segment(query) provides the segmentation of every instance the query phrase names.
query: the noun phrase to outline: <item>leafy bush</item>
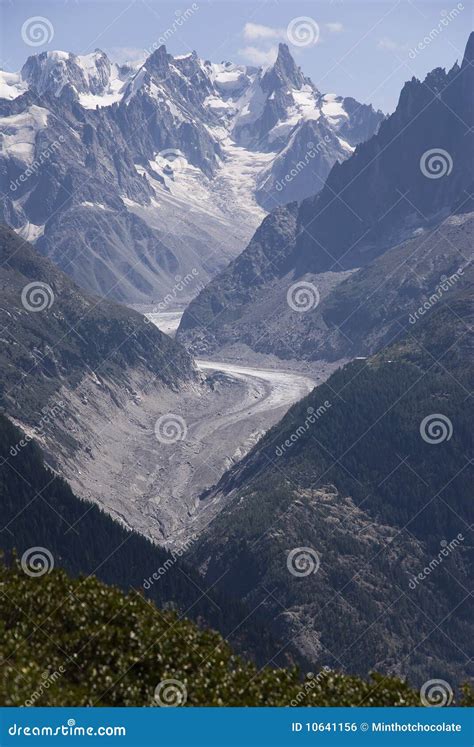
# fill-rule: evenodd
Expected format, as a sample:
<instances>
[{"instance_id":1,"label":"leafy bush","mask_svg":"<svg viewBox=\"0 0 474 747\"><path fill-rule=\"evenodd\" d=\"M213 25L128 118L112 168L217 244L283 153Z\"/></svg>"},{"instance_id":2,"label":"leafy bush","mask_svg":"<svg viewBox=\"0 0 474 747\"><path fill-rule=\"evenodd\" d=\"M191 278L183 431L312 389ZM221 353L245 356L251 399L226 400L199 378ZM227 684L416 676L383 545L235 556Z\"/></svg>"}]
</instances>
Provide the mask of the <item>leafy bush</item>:
<instances>
[{"instance_id":1,"label":"leafy bush","mask_svg":"<svg viewBox=\"0 0 474 747\"><path fill-rule=\"evenodd\" d=\"M157 685L167 679L178 680L187 691L186 706L351 706L404 706L420 704L419 695L401 680L374 674L369 681L324 670L317 675L308 675L301 682L296 669L261 669L237 656L219 634L209 629L201 630L195 624L171 611L161 611L134 589L127 596L119 590L105 585L94 577L72 579L61 569L39 577L27 576L18 564L0 567L0 650L3 661L0 677L0 704L7 706L152 706L158 704L154 696Z\"/></svg>"}]
</instances>

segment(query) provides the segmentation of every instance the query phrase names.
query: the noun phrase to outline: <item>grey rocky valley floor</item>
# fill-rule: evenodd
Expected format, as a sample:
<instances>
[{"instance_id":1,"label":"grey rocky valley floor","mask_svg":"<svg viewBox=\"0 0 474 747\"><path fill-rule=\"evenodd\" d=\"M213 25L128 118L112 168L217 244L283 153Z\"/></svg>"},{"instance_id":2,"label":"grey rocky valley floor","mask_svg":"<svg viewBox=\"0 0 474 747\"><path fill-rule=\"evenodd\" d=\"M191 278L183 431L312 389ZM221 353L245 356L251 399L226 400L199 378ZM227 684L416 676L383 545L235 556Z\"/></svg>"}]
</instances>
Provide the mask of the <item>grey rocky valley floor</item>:
<instances>
[{"instance_id":1,"label":"grey rocky valley floor","mask_svg":"<svg viewBox=\"0 0 474 747\"><path fill-rule=\"evenodd\" d=\"M123 390L114 393L121 406L108 413L108 396L104 399L99 387L91 379L87 398L78 398L66 391L60 396L67 401L67 409L75 412L79 422L86 424L75 434L84 447L62 457L65 475L78 495L98 501L113 516L149 537L169 546L180 546L202 530L221 508L220 501L199 498L217 483L225 472L246 454L266 431L281 419L290 406L310 392L315 385L325 380L336 366L320 362L311 368L262 356L251 365L233 360L196 360L200 376L196 382L184 385L175 393L164 387L159 392L142 381L134 382L136 397L124 396ZM181 437L166 444L155 432L155 422L165 415ZM154 324L169 329L171 312L164 312L161 320L159 314L153 314ZM175 312L175 327L179 319L179 312Z\"/></svg>"},{"instance_id":2,"label":"grey rocky valley floor","mask_svg":"<svg viewBox=\"0 0 474 747\"><path fill-rule=\"evenodd\" d=\"M124 524L156 540L169 543L183 542L202 520L196 518L209 504L198 497L218 482L225 470L247 453L261 435L284 415L288 408L328 374L331 366L282 362L273 357L234 351L233 359L215 358L194 362L182 346L158 328L174 334L182 311L149 312L150 319L124 306L88 295L12 230L0 228L0 283L6 292L0 310L2 325L0 356L2 405L12 420L43 448L50 466L69 481L79 497L94 501ZM27 310L21 300L24 288L49 289L52 306L39 314ZM178 439L156 425L164 420L178 429ZM213 503L211 515L220 507Z\"/></svg>"}]
</instances>

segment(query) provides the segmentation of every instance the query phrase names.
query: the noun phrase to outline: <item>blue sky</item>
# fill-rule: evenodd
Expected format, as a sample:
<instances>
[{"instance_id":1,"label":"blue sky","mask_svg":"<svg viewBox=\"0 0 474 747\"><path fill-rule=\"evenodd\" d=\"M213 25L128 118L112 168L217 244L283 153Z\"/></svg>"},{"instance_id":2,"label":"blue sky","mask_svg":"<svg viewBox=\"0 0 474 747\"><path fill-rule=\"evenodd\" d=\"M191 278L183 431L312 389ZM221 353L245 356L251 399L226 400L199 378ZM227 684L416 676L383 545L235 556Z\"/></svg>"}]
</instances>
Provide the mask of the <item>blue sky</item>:
<instances>
[{"instance_id":1,"label":"blue sky","mask_svg":"<svg viewBox=\"0 0 474 747\"><path fill-rule=\"evenodd\" d=\"M194 49L203 58L218 62L225 60L251 64L268 63L274 55L279 41L288 41L287 27L293 19L306 18L311 30L316 32L307 45L288 44L297 62L321 91L349 95L389 112L394 109L403 83L414 75L421 78L435 66L448 67L461 58L472 22L471 0L432 2L428 0L401 0L365 2L361 0L328 0L324 2L301 2L297 0L259 0L255 2L224 0L184 0L177 2L156 0L1 0L0 66L8 70L18 70L29 55L46 50L59 49L82 54L101 48L117 61L140 58L166 33L168 50L173 54L184 54ZM55 35L44 44L33 47L23 41L21 30L24 23L33 16L41 16L47 19Z\"/></svg>"}]
</instances>

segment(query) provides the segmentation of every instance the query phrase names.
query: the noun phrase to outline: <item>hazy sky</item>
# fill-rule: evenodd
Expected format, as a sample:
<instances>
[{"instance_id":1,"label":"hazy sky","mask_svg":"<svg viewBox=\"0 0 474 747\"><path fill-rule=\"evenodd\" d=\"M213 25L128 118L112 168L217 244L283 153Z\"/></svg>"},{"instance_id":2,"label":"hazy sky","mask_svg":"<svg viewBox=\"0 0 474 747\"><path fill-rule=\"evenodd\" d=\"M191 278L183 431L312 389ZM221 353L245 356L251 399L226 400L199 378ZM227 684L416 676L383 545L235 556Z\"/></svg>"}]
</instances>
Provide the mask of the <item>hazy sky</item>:
<instances>
[{"instance_id":1,"label":"hazy sky","mask_svg":"<svg viewBox=\"0 0 474 747\"><path fill-rule=\"evenodd\" d=\"M294 28L309 28L309 37L298 37L289 46L297 62L321 91L349 95L389 112L394 109L403 82L413 76L422 77L435 66L448 67L461 58L472 22L472 7L470 0L441 2L396 0L392 2L366 2L358 0L328 0L324 2L301 2L297 0L260 0L253 2L226 0L184 0L180 2L148 0L1 0L1 30L0 66L7 70L18 70L29 55L48 50L59 49L84 54L100 47L117 61L140 58L164 37L171 54L184 54L194 49L204 59L266 65L274 56L279 41L289 41L287 27L294 19L307 18ZM45 43L36 46L26 43L22 27L35 15L47 20ZM312 43L298 45L307 39Z\"/></svg>"}]
</instances>

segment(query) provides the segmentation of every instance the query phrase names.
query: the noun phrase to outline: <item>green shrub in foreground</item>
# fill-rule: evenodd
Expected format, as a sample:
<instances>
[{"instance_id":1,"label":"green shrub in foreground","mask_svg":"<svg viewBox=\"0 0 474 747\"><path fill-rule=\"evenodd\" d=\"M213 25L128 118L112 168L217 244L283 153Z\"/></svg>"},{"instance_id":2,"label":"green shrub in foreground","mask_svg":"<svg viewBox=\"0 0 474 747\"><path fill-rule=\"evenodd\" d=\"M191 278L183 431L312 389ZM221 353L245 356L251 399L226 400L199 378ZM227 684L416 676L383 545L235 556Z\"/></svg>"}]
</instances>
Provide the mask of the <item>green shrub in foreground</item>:
<instances>
[{"instance_id":1,"label":"green shrub in foreground","mask_svg":"<svg viewBox=\"0 0 474 747\"><path fill-rule=\"evenodd\" d=\"M420 705L419 694L398 679L373 674L370 682L355 677L324 671L301 682L296 670L260 669L236 656L218 633L202 629L171 611L160 611L135 590L126 595L117 589L108 587L94 577L72 580L60 569L39 577L29 577L16 564L12 569L0 564L0 654L3 662L0 672L0 704L7 706L35 705L42 706L158 706L154 696L160 681L171 679L178 681L181 689L177 700L188 706L346 706L350 705L385 706ZM172 685L167 695L163 689L163 697L172 697L176 686Z\"/></svg>"}]
</instances>

